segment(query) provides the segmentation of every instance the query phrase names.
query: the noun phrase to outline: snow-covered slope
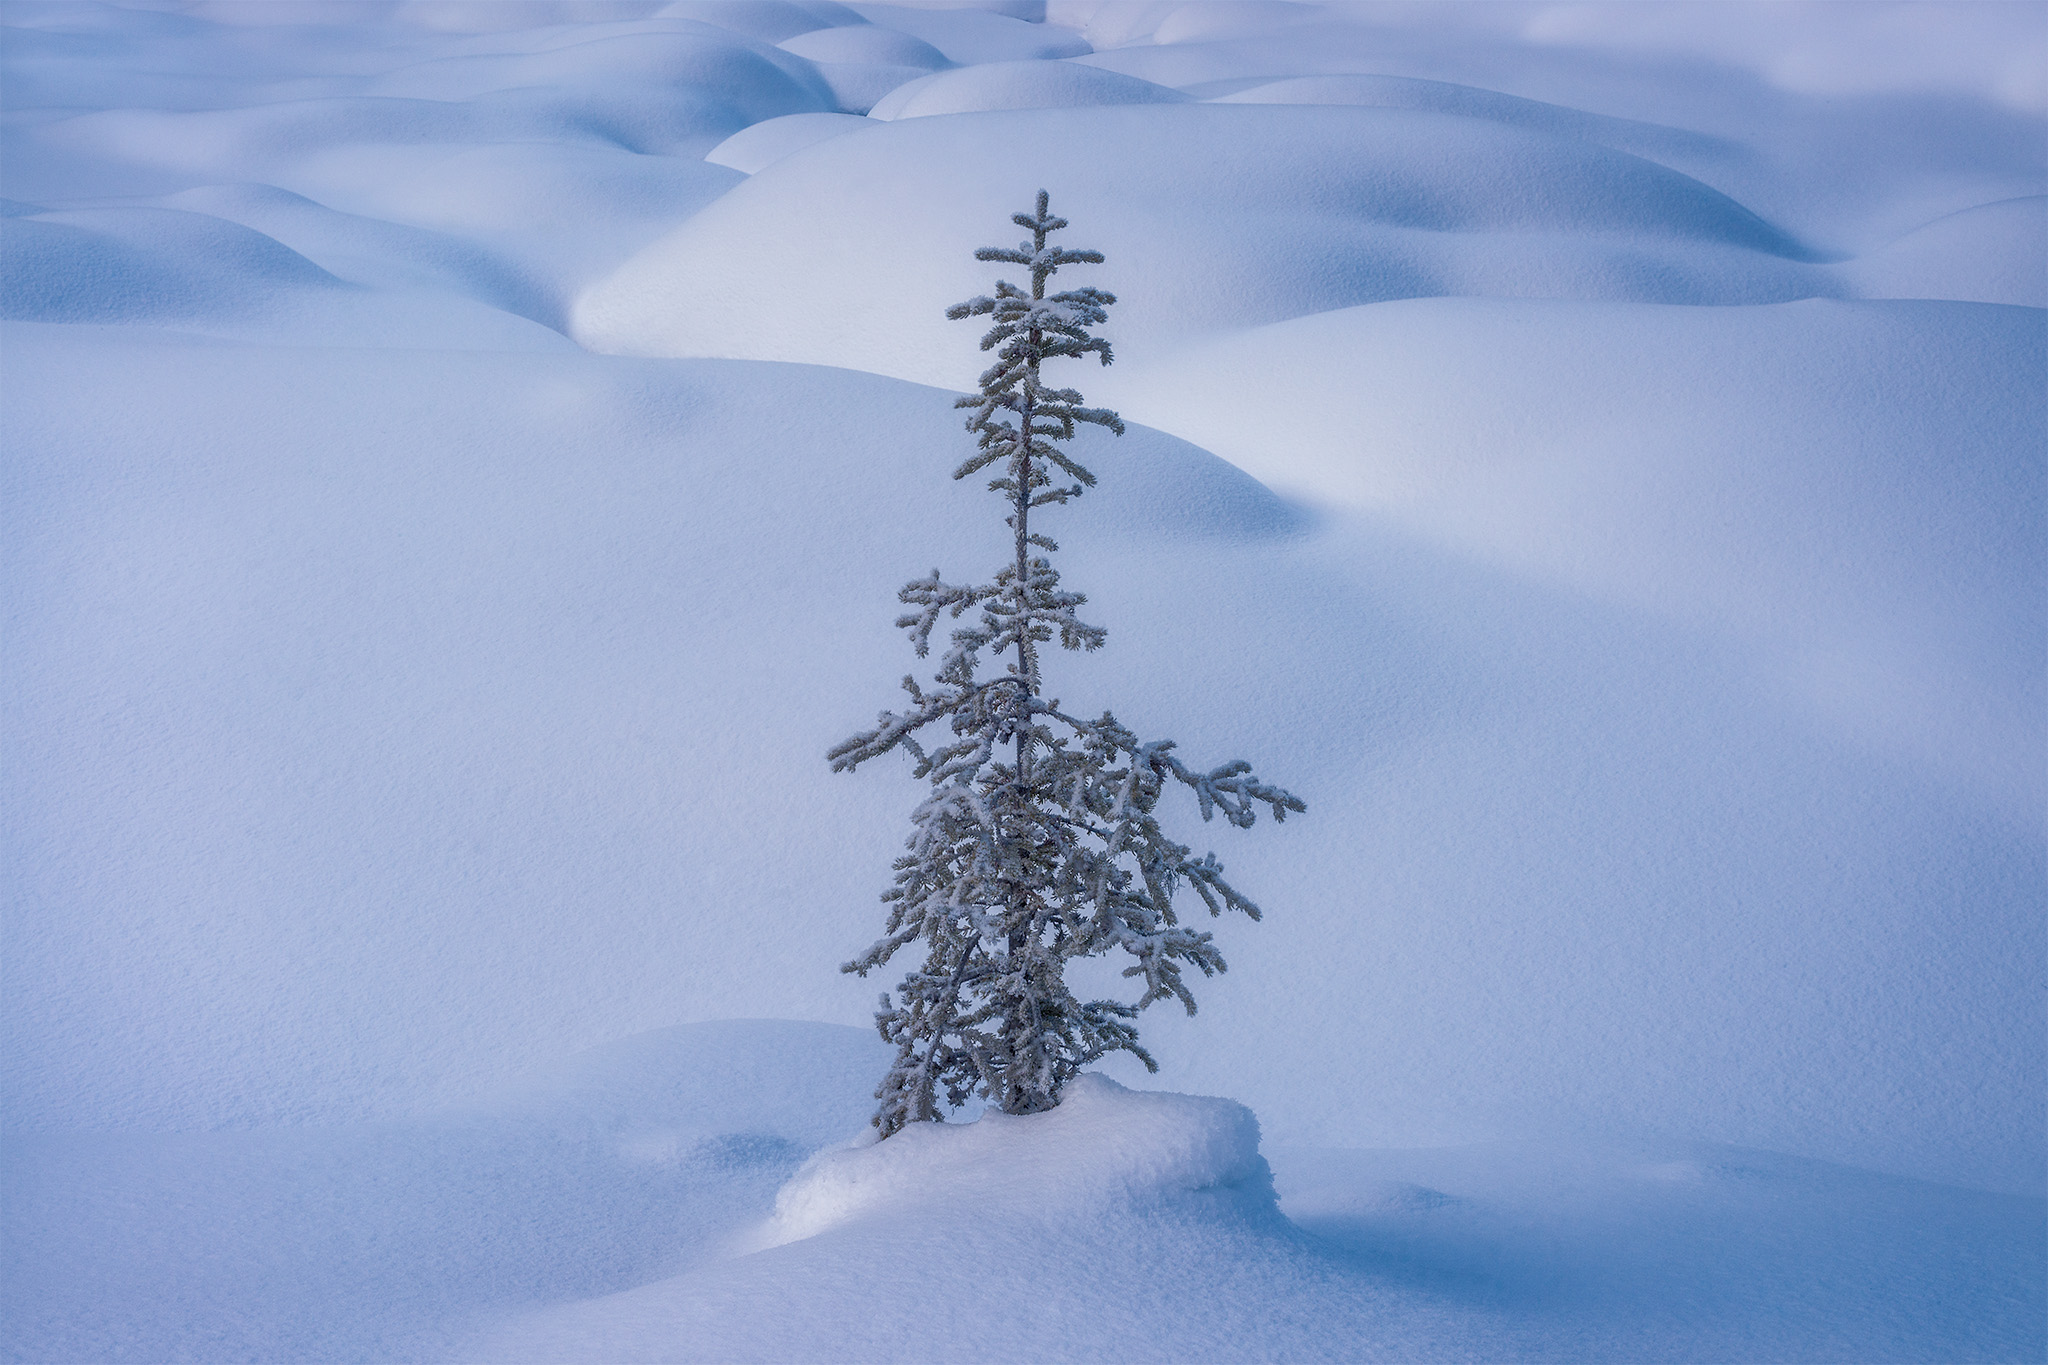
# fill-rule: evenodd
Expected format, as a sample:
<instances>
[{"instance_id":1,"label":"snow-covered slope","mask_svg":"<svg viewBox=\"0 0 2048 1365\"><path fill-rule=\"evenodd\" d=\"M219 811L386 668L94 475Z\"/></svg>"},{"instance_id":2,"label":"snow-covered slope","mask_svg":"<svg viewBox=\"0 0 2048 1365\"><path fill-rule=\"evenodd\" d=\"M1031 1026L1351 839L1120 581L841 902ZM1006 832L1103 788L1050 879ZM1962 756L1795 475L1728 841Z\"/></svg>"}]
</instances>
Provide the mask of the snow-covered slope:
<instances>
[{"instance_id":1,"label":"snow-covered slope","mask_svg":"<svg viewBox=\"0 0 2048 1365\"><path fill-rule=\"evenodd\" d=\"M955 422L944 394L843 371L739 363L154 346L46 327L14 333L9 631L21 900L11 920L9 1114L28 1127L188 1126L391 1114L526 1058L682 1019L750 1013L857 1020L873 989L833 970L869 936L911 783L828 774L821 753L889 700L911 657L887 627L893 585L922 570L1000 559L1002 530L977 490L949 483ZM1950 558L1956 594L1873 617L1847 589L1771 594L1698 584L1667 537L1567 562L1671 597L1675 617L1387 522L1331 522L1322 533L1230 465L1170 439L1142 433L1090 453L1106 482L1057 527L1113 647L1055 667L1055 686L1219 761L1243 752L1309 795L1313 818L1259 838L1200 830L1273 913L1265 926L1227 925L1233 974L1199 1022L1157 1025L1170 1079L1247 1098L1295 1140L1469 1138L1576 1121L1638 1124L1949 1179L2025 1184L2036 1156L2025 1076L2039 1050L2007 1025L2032 988L2031 835L2002 753L1927 755L1954 709L1913 710L1911 655L1891 712L1853 690L1886 681L1852 651L1845 696L1807 655L1838 631L1881 664L1930 613L1957 641L1942 665L2026 726L2025 643L1980 638L2028 560ZM1883 518L1841 524L1850 581L1915 570ZM1752 563L1771 526L1726 493L1696 554Z\"/></svg>"},{"instance_id":2,"label":"snow-covered slope","mask_svg":"<svg viewBox=\"0 0 2048 1365\"><path fill-rule=\"evenodd\" d=\"M118 342L102 333L20 328L10 335L9 692L16 739L8 790L23 874L9 928L9 1117L29 1128L181 1127L390 1114L483 1074L683 1017L862 1015L873 993L835 969L868 934L911 787L831 777L822 753L890 700L910 658L891 629L894 587L933 562L967 566L1000 554L1003 532L974 490L948 482L957 425L945 395L851 372L712 362L683 365L544 355L292 350ZM1216 555L1270 552L1299 518L1241 472L1180 442L1144 433L1118 447L1119 493L1085 520L1099 552L1160 584Z\"/></svg>"},{"instance_id":3,"label":"snow-covered slope","mask_svg":"<svg viewBox=\"0 0 2048 1365\"><path fill-rule=\"evenodd\" d=\"M910 1321L954 1323L932 1355L1309 1358L2038 1358L2043 1178L2043 452L2048 446L2041 12L2024 6L1046 4L4 0L0 132L0 639L5 1282L8 1359L896 1356ZM1218 928L1230 964L1193 1019L1147 1018L1162 1076L1106 1068L1120 1082L1231 1097L1264 1125L1282 1199L1275 1212L1236 1106L1089 1087L1047 1120L949 1129L823 1160L787 1196L867 1188L865 1211L764 1250L776 1189L807 1154L858 1126L879 1045L860 1033L878 986L836 972L869 939L916 784L887 766L833 778L821 754L901 694L894 588L913 574L986 570L1003 554L994 499L945 478L964 450L951 399L984 362L942 307L994 283L972 256L1042 184L1105 264L1118 364L1069 377L1135 425L1082 446L1103 483L1054 527L1109 648L1054 663L1056 690L1213 760L1242 755L1309 800L1307 818L1246 835L1173 815L1268 911ZM1153 1298L1063 1279L1070 1326L1038 1343L975 1323L997 1286L963 1267L935 1294L878 1280L916 1226L979 1263L1151 1267ZM1025 1172L1002 1194L987 1165L1096 1171L1093 1204ZM950 1223L929 1205L1002 1196L1034 1212Z\"/></svg>"}]
</instances>

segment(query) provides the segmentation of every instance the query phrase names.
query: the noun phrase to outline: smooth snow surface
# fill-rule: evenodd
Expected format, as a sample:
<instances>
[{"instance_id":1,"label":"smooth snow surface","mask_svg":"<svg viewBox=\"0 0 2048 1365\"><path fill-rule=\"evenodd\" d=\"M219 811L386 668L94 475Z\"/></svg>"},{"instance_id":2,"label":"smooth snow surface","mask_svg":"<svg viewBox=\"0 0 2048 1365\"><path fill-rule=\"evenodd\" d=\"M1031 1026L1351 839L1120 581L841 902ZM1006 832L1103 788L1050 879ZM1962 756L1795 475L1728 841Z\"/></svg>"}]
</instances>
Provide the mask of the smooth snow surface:
<instances>
[{"instance_id":1,"label":"smooth snow surface","mask_svg":"<svg viewBox=\"0 0 2048 1365\"><path fill-rule=\"evenodd\" d=\"M2048 309L2048 198L2034 196L1996 202L1946 215L1915 230L1847 266L1844 273L1859 283L1859 291L1870 297L1948 299L2017 304Z\"/></svg>"},{"instance_id":2,"label":"smooth snow surface","mask_svg":"<svg viewBox=\"0 0 2048 1365\"><path fill-rule=\"evenodd\" d=\"M802 113L782 116L750 125L726 139L706 154L706 161L751 174L793 152L821 141L871 126L867 119L859 116L835 113Z\"/></svg>"},{"instance_id":3,"label":"smooth snow surface","mask_svg":"<svg viewBox=\"0 0 2048 1365\"><path fill-rule=\"evenodd\" d=\"M859 1127L869 1102L856 1077L885 1065L887 1053L868 1029L745 1020L654 1030L557 1063L474 1104L380 1124L172 1134L120 1133L10 1138L0 1258L8 1359L27 1361L449 1359L465 1332L537 1302L605 1294L671 1275L754 1229L808 1152Z\"/></svg>"},{"instance_id":4,"label":"smooth snow surface","mask_svg":"<svg viewBox=\"0 0 2048 1365\"><path fill-rule=\"evenodd\" d=\"M1877 747L1894 747L1954 776L2022 825L2048 804L2034 736L2043 707L2042 537L2048 392L2040 382L2048 325L2041 310L1944 302L1802 302L1737 309L1435 300L1333 311L1213 339L1149 367L1137 361L1096 386L1128 415L1171 427L1290 495L1367 510L1420 536L1535 579L1724 629L1753 643L1786 691Z\"/></svg>"},{"instance_id":5,"label":"smooth snow surface","mask_svg":"<svg viewBox=\"0 0 2048 1365\"><path fill-rule=\"evenodd\" d=\"M1189 97L1167 87L1083 65L1042 62L993 63L925 77L892 90L869 111L869 117L883 120L1003 110L1185 102Z\"/></svg>"},{"instance_id":6,"label":"smooth snow surface","mask_svg":"<svg viewBox=\"0 0 2048 1365\"><path fill-rule=\"evenodd\" d=\"M2034 5L1037 3L898 5L802 0L0 0L0 614L3 1359L30 1361L362 1359L2041 1359L2044 1205L2048 413L2048 18ZM1052 1114L932 1127L853 1147L884 1059L867 1021L880 988L835 970L869 941L917 786L905 763L834 778L821 755L902 695L896 586L923 572L984 573L1007 553L995 498L952 480L979 331L941 316L1003 273L971 259L1042 186L1103 264L1117 364L1059 375L1134 424L1078 443L1101 487L1048 519L1108 648L1049 661L1054 691L1214 763L1242 755L1310 803L1306 818L1245 833L1169 813L1267 912L1216 926L1230 964L1193 1019L1147 1015L1158 1078L1114 1058Z\"/></svg>"}]
</instances>

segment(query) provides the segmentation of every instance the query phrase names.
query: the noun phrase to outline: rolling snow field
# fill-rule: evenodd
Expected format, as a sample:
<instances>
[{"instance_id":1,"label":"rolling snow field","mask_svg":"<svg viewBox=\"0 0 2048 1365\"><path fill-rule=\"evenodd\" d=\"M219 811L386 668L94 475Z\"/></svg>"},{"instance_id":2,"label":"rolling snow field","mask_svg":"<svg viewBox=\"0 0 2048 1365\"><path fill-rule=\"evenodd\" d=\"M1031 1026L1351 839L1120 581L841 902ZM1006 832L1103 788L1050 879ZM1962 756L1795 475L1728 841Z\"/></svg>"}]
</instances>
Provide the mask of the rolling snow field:
<instances>
[{"instance_id":1,"label":"rolling snow field","mask_svg":"<svg viewBox=\"0 0 2048 1365\"><path fill-rule=\"evenodd\" d=\"M0 868L0 1359L12 1361L2026 1361L2048 1348L2048 6L1999 2L1040 0L0 0ZM1046 518L1107 647L1046 660L1052 695L1178 742L1195 767L1244 756L1309 810L1247 833L1167 803L1167 831L1217 855L1266 915L1213 925L1231 970L1140 1021L1160 1073L1112 1058L1044 1115L964 1114L875 1143L865 1123L890 1052L867 1024L883 981L838 972L882 931L881 893L923 787L895 757L834 776L823 755L901 695L900 583L989 572L1010 552L999 498L948 475L973 447L951 402L981 373L980 327L943 316L1007 269L973 260L1044 187L1108 291L1116 365L1048 371L1132 424L1075 440L1101 486Z\"/></svg>"}]
</instances>

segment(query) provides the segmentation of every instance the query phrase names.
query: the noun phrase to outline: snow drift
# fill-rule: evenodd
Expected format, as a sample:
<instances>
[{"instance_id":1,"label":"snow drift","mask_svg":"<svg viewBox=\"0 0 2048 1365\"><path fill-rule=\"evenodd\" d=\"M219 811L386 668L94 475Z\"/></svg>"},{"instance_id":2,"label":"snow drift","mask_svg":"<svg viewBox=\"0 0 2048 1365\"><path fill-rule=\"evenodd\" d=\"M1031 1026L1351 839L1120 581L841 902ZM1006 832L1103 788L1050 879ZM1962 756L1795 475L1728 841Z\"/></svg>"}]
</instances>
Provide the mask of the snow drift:
<instances>
[{"instance_id":1,"label":"snow drift","mask_svg":"<svg viewBox=\"0 0 2048 1365\"><path fill-rule=\"evenodd\" d=\"M1864 741L1947 774L2021 827L2048 801L2030 738L2048 700L2048 620L2032 587L2048 575L2036 529L2048 513L2048 393L2039 382L2048 326L2040 310L1951 303L1803 303L1733 309L1435 299L1326 313L1222 337L1105 375L1095 392L1302 498L1365 509L1426 538L1545 581L1728 630L1759 645L1786 690Z\"/></svg>"},{"instance_id":2,"label":"snow drift","mask_svg":"<svg viewBox=\"0 0 2048 1365\"><path fill-rule=\"evenodd\" d=\"M6 926L7 1115L20 1128L188 1127L396 1116L542 1055L698 1015L862 1018L872 992L835 968L868 938L913 783L829 774L821 754L866 719L913 662L889 628L895 586L928 568L1001 562L1003 529L978 489L949 482L958 432L947 394L835 369L574 356L171 346L16 324L6 611L15 753L6 788L20 899ZM1288 1141L1418 1143L1588 1123L1642 1125L1967 1182L2023 1187L2037 1176L2039 1040L2009 1026L2027 1008L2039 933L2034 836L1923 756L1939 730L1846 728L1719 623L1758 620L1795 640L1813 604L1857 625L1861 575L1920 572L1881 517L1840 589L1764 596L1735 576L1669 619L1385 521L1310 520L1222 461L1165 436L1085 444L1104 484L1057 521L1068 573L1112 634L1103 654L1054 662L1055 693L1176 736L1189 754L1221 762L1226 738L1310 802L1311 816L1255 840L1166 817L1216 850L1270 913L1225 937L1230 962L1197 1020L1150 1025L1171 1085L1244 1096ZM1990 622L2034 570L2023 548L1915 609ZM1966 629L1946 665L1989 697L2024 672L2024 640L1970 654ZM1683 584L1684 562L1614 556L1609 573ZM1727 501L1724 556L1776 533Z\"/></svg>"},{"instance_id":3,"label":"snow drift","mask_svg":"<svg viewBox=\"0 0 2048 1365\"><path fill-rule=\"evenodd\" d=\"M1248 1214L1271 1216L1274 1203L1270 1173L1258 1149L1258 1125L1251 1112L1229 1101L1162 1093L1132 1092L1099 1075L1085 1074L1071 1084L1058 1108L1042 1114L1015 1116L989 1111L970 1124L913 1124L891 1141L822 1150L777 1193L774 1215L756 1236L758 1249L780 1246L878 1218L898 1219L911 1227L950 1220L966 1207L980 1217L1032 1217L1041 1223L1071 1217L1095 1222L1122 1206L1165 1204L1202 1191L1226 1195Z\"/></svg>"},{"instance_id":4,"label":"snow drift","mask_svg":"<svg viewBox=\"0 0 2048 1365\"><path fill-rule=\"evenodd\" d=\"M882 120L1002 110L1184 102L1188 97L1170 88L1086 66L1042 61L985 64L924 77L894 89L868 111L869 117Z\"/></svg>"},{"instance_id":5,"label":"snow drift","mask_svg":"<svg viewBox=\"0 0 2048 1365\"><path fill-rule=\"evenodd\" d=\"M883 1144L822 1150L777 1193L773 1214L728 1245L729 1255L633 1290L529 1313L486 1329L453 1353L462 1359L808 1361L967 1357L996 1361L1352 1360L1661 1358L1908 1359L1949 1351L1998 1358L2025 1351L2028 1335L2006 1302L2042 1302L2028 1206L1747 1151L1698 1145L1510 1147L1412 1152L1293 1151L1278 1156L1281 1217L1250 1114L1226 1100L1131 1092L1084 1075L1052 1113L912 1128ZM1840 1301L1847 1283L1863 1312L1848 1321L1815 1304Z\"/></svg>"}]
</instances>

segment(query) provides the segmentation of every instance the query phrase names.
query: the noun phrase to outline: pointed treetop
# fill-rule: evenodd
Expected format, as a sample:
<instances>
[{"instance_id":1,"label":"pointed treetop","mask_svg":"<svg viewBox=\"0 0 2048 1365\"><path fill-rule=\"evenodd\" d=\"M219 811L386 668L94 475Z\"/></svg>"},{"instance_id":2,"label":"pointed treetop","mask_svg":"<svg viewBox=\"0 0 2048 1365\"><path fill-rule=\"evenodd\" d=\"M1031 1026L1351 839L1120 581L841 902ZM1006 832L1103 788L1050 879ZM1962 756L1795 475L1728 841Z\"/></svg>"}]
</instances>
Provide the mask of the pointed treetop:
<instances>
[{"instance_id":1,"label":"pointed treetop","mask_svg":"<svg viewBox=\"0 0 2048 1365\"><path fill-rule=\"evenodd\" d=\"M1050 214L1048 192L1042 189L1038 192L1035 212L1012 214L1013 223L1032 231L1032 241L1019 244L1018 248L983 247L974 252L976 260L1012 263L1030 267L1033 275L1033 297L1043 297L1044 280L1061 266L1080 263L1101 264L1105 259L1101 253L1089 250L1072 251L1056 248L1048 250L1046 242L1049 235L1068 226L1068 220Z\"/></svg>"}]
</instances>

